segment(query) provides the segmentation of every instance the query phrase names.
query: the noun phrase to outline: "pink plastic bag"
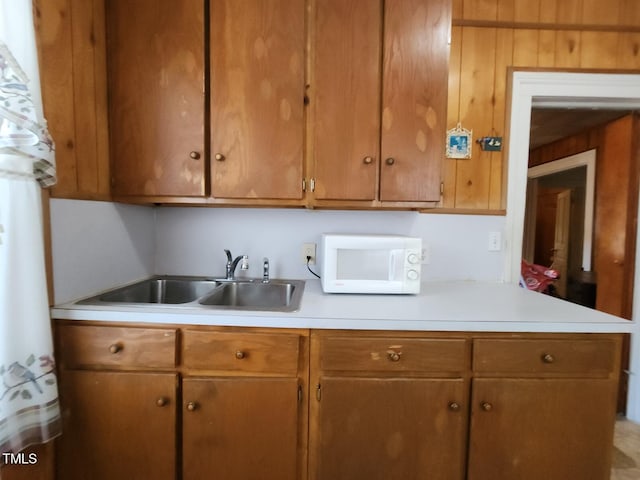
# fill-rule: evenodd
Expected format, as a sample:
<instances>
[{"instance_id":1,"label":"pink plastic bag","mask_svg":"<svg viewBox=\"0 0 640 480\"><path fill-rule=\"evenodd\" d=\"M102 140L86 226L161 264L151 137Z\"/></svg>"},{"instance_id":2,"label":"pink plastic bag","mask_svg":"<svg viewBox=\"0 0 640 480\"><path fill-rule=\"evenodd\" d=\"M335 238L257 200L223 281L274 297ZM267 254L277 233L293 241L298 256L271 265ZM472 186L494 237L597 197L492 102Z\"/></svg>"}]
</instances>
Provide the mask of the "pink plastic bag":
<instances>
[{"instance_id":1,"label":"pink plastic bag","mask_svg":"<svg viewBox=\"0 0 640 480\"><path fill-rule=\"evenodd\" d=\"M527 262L522 259L521 266L521 279L520 284L521 286L530 290L541 292L545 292L548 288L559 276L559 272L551 268Z\"/></svg>"}]
</instances>

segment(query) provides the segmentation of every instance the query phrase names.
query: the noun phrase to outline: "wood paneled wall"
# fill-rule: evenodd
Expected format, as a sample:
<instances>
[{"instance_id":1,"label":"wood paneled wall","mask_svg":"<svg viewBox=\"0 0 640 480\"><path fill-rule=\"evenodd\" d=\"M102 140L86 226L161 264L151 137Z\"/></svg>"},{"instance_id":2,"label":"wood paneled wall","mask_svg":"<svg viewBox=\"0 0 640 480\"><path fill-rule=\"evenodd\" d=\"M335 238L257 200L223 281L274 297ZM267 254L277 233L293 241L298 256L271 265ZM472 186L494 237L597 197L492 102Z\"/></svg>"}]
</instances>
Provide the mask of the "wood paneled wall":
<instances>
[{"instance_id":1,"label":"wood paneled wall","mask_svg":"<svg viewBox=\"0 0 640 480\"><path fill-rule=\"evenodd\" d=\"M56 155L58 183L52 190L52 197L65 198L110 199L110 187L107 106L107 80L104 11L104 0L35 0L35 18L38 41L44 111L51 134L56 144Z\"/></svg>"},{"instance_id":2,"label":"wood paneled wall","mask_svg":"<svg viewBox=\"0 0 640 480\"><path fill-rule=\"evenodd\" d=\"M553 70L640 70L640 2L635 0L453 0L453 17L449 85L448 128L454 128L459 121L466 129L472 129L474 138L492 135L504 136L506 129L507 81L509 68L535 68ZM467 209L505 209L503 177L506 173L504 152L484 152L474 143L473 158L469 160L444 159L443 179L445 184L443 203L444 208Z\"/></svg>"}]
</instances>

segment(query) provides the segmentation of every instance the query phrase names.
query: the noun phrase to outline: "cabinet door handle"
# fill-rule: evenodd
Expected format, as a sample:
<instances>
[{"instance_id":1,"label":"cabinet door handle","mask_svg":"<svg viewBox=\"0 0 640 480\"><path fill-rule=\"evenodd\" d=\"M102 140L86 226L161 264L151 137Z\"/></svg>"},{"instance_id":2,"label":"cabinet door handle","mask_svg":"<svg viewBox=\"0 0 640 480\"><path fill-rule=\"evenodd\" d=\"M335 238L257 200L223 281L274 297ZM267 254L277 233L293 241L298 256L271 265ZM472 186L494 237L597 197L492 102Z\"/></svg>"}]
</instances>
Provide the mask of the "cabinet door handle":
<instances>
[{"instance_id":1,"label":"cabinet door handle","mask_svg":"<svg viewBox=\"0 0 640 480\"><path fill-rule=\"evenodd\" d=\"M223 154L219 153L216 153L214 157L216 161L224 161L226 158Z\"/></svg>"},{"instance_id":2,"label":"cabinet door handle","mask_svg":"<svg viewBox=\"0 0 640 480\"><path fill-rule=\"evenodd\" d=\"M481 405L480 405L483 410L487 412L491 411L493 409L493 405L491 403L487 402L481 402Z\"/></svg>"},{"instance_id":3,"label":"cabinet door handle","mask_svg":"<svg viewBox=\"0 0 640 480\"><path fill-rule=\"evenodd\" d=\"M169 404L169 399L165 397L158 397L156 400L156 405L159 407L163 407Z\"/></svg>"},{"instance_id":4,"label":"cabinet door handle","mask_svg":"<svg viewBox=\"0 0 640 480\"><path fill-rule=\"evenodd\" d=\"M123 346L123 345L119 343L115 343L109 346L109 352L112 354L116 354L122 351L124 347Z\"/></svg>"},{"instance_id":5,"label":"cabinet door handle","mask_svg":"<svg viewBox=\"0 0 640 480\"><path fill-rule=\"evenodd\" d=\"M190 401L186 403L186 409L191 412L195 411L198 407L198 405L196 402Z\"/></svg>"},{"instance_id":6,"label":"cabinet door handle","mask_svg":"<svg viewBox=\"0 0 640 480\"><path fill-rule=\"evenodd\" d=\"M401 356L401 352L388 352L388 359L393 362L397 362L400 360Z\"/></svg>"},{"instance_id":7,"label":"cabinet door handle","mask_svg":"<svg viewBox=\"0 0 640 480\"><path fill-rule=\"evenodd\" d=\"M448 404L448 408L452 411L459 411L461 407L459 406L461 405L456 402L451 402Z\"/></svg>"},{"instance_id":8,"label":"cabinet door handle","mask_svg":"<svg viewBox=\"0 0 640 480\"><path fill-rule=\"evenodd\" d=\"M555 357L551 354L550 354L546 353L548 354L543 354L542 359L543 362L549 364L554 363L555 359Z\"/></svg>"},{"instance_id":9,"label":"cabinet door handle","mask_svg":"<svg viewBox=\"0 0 640 480\"><path fill-rule=\"evenodd\" d=\"M243 351L239 350L235 352L235 355L236 359L241 360L245 358L246 357L246 353Z\"/></svg>"},{"instance_id":10,"label":"cabinet door handle","mask_svg":"<svg viewBox=\"0 0 640 480\"><path fill-rule=\"evenodd\" d=\"M198 160L202 157L201 156L199 152L195 151L191 151L189 155L191 159Z\"/></svg>"},{"instance_id":11,"label":"cabinet door handle","mask_svg":"<svg viewBox=\"0 0 640 480\"><path fill-rule=\"evenodd\" d=\"M373 160L373 157L369 156L367 156L363 158L363 163L367 165L372 164Z\"/></svg>"},{"instance_id":12,"label":"cabinet door handle","mask_svg":"<svg viewBox=\"0 0 640 480\"><path fill-rule=\"evenodd\" d=\"M395 163L395 159L391 157L385 160L385 163L390 166L394 164Z\"/></svg>"}]
</instances>

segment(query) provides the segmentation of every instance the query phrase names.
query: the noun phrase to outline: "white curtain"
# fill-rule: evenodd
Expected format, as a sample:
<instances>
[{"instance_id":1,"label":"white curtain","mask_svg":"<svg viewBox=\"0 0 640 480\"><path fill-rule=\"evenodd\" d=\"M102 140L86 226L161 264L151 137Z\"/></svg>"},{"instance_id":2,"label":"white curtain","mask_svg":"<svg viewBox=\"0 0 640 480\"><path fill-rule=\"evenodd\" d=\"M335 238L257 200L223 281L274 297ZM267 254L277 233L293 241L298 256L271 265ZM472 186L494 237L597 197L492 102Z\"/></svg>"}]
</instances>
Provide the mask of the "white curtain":
<instances>
[{"instance_id":1,"label":"white curtain","mask_svg":"<svg viewBox=\"0 0 640 480\"><path fill-rule=\"evenodd\" d=\"M45 271L41 194L41 188L55 184L55 166L53 146L43 117L34 28L32 0L0 0L0 453L11 452L15 453L32 444L46 442L59 434L61 426Z\"/></svg>"}]
</instances>

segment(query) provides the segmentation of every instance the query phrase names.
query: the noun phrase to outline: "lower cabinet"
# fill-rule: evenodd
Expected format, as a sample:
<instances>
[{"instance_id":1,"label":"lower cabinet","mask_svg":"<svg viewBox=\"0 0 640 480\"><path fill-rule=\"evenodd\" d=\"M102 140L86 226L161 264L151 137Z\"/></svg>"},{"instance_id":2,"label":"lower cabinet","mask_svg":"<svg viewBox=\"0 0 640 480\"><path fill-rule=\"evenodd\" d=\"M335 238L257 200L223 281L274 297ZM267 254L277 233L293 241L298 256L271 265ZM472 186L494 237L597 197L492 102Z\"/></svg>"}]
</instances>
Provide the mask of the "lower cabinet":
<instances>
[{"instance_id":1,"label":"lower cabinet","mask_svg":"<svg viewBox=\"0 0 640 480\"><path fill-rule=\"evenodd\" d=\"M199 480L207 478L260 480L268 478L287 480L300 479L298 452L298 383L295 378L188 378L183 380L184 411L183 416L183 480Z\"/></svg>"},{"instance_id":2,"label":"lower cabinet","mask_svg":"<svg viewBox=\"0 0 640 480\"><path fill-rule=\"evenodd\" d=\"M367 334L331 332L312 335L311 384L316 393L310 397L310 480L348 480L359 478L374 480L421 478L464 480L468 415L468 377L470 342L463 338L413 338Z\"/></svg>"},{"instance_id":3,"label":"lower cabinet","mask_svg":"<svg viewBox=\"0 0 640 480\"><path fill-rule=\"evenodd\" d=\"M520 336L512 338L476 338L474 342L468 475L469 480L519 479L524 480L609 479L617 399L617 376L620 358L620 340L617 336L594 335Z\"/></svg>"},{"instance_id":4,"label":"lower cabinet","mask_svg":"<svg viewBox=\"0 0 640 480\"><path fill-rule=\"evenodd\" d=\"M615 407L615 385L607 380L581 379L476 379L473 383L472 408L470 434L469 469L468 479L475 480L515 479L524 480L608 479L610 474Z\"/></svg>"},{"instance_id":5,"label":"lower cabinet","mask_svg":"<svg viewBox=\"0 0 640 480\"><path fill-rule=\"evenodd\" d=\"M310 478L321 480L348 480L360 478L374 480L425 478L460 480L464 478L465 439L467 415L459 401L465 398L466 383L461 379L389 378L347 378L325 377L321 379L321 395L317 402L317 429L313 432L312 443L315 467L311 469Z\"/></svg>"},{"instance_id":6,"label":"lower cabinet","mask_svg":"<svg viewBox=\"0 0 640 480\"><path fill-rule=\"evenodd\" d=\"M522 480L609 479L621 344L620 334L527 334L386 332L198 327L107 326L75 321L58 321L56 328L64 434L57 441L57 479L197 480L210 477L231 480L330 480L420 478L451 480Z\"/></svg>"},{"instance_id":7,"label":"lower cabinet","mask_svg":"<svg viewBox=\"0 0 640 480\"><path fill-rule=\"evenodd\" d=\"M182 333L182 362L183 368L182 391L182 479L187 480L218 478L228 480L298 480L306 478L307 390L308 337L295 333L285 333L276 331L245 333L238 331L209 331L198 329L185 329Z\"/></svg>"},{"instance_id":8,"label":"lower cabinet","mask_svg":"<svg viewBox=\"0 0 640 480\"><path fill-rule=\"evenodd\" d=\"M57 478L63 480L102 480L124 478L131 480L161 480L218 478L228 480L301 480L306 478L308 332L286 332L270 333L224 329L179 329L124 327L108 327L68 322L56 326L58 349L61 353L60 380L64 431L57 443Z\"/></svg>"},{"instance_id":9,"label":"lower cabinet","mask_svg":"<svg viewBox=\"0 0 640 480\"><path fill-rule=\"evenodd\" d=\"M137 479L174 480L176 473L176 397L177 375L169 373L164 374L96 371L64 371L60 379L63 414L63 434L57 442L57 478L68 480L88 480Z\"/></svg>"}]
</instances>

